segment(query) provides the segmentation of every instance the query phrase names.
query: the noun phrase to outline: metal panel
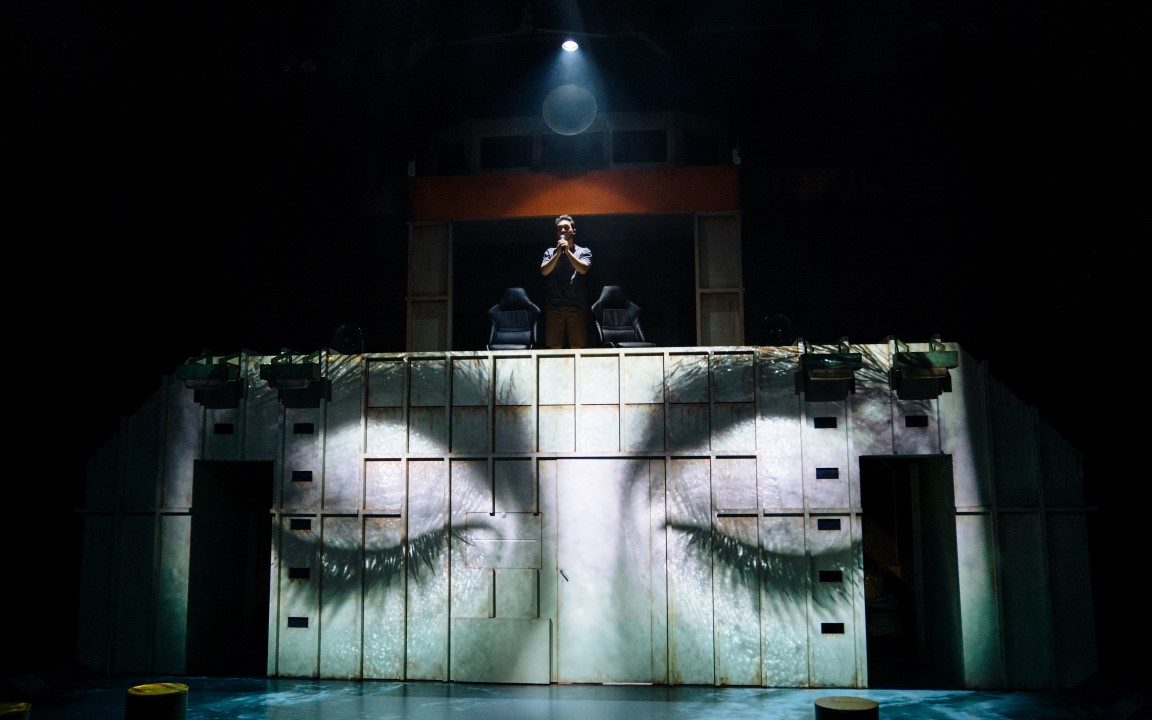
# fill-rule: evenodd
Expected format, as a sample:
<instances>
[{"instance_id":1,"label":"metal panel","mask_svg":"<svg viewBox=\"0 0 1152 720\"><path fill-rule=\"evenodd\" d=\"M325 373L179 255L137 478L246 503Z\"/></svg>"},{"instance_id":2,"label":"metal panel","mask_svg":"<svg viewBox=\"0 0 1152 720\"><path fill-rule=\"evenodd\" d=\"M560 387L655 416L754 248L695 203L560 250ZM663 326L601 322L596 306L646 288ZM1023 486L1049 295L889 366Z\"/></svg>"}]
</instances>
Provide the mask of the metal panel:
<instances>
[{"instance_id":1,"label":"metal panel","mask_svg":"<svg viewBox=\"0 0 1152 720\"><path fill-rule=\"evenodd\" d=\"M544 548L539 576L540 618L550 620L555 628L558 620L558 600L560 576L557 565L557 521L558 515L557 460L539 460L536 464L538 483L542 541ZM557 643L553 641L550 654L551 666L550 680L555 683L558 679L557 671L559 656Z\"/></svg>"},{"instance_id":2,"label":"metal panel","mask_svg":"<svg viewBox=\"0 0 1152 720\"><path fill-rule=\"evenodd\" d=\"M408 331L407 350L413 352L436 351L448 349L451 318L449 314L449 307L446 300L434 300L422 301L410 298L408 305Z\"/></svg>"},{"instance_id":3,"label":"metal panel","mask_svg":"<svg viewBox=\"0 0 1152 720\"><path fill-rule=\"evenodd\" d=\"M160 534L155 636L153 673L175 675L186 672L186 635L189 588L189 557L191 538L191 516L186 514L160 516Z\"/></svg>"},{"instance_id":4,"label":"metal panel","mask_svg":"<svg viewBox=\"0 0 1152 720\"><path fill-rule=\"evenodd\" d=\"M512 683L521 684L548 684L550 680L550 655L551 623L550 619L506 618L478 619L474 618L453 618L452 623L452 680L458 682Z\"/></svg>"},{"instance_id":5,"label":"metal panel","mask_svg":"<svg viewBox=\"0 0 1152 720\"><path fill-rule=\"evenodd\" d=\"M410 392L409 402L412 407L443 407L448 397L447 387L448 383L447 368L447 361L441 358L425 360L414 360L410 362L409 368L410 378L409 382Z\"/></svg>"},{"instance_id":6,"label":"metal panel","mask_svg":"<svg viewBox=\"0 0 1152 720\"><path fill-rule=\"evenodd\" d=\"M711 530L710 466L706 459L674 459L670 461L667 480L668 512L668 612L669 680L672 684L715 684L712 578Z\"/></svg>"},{"instance_id":7,"label":"metal panel","mask_svg":"<svg viewBox=\"0 0 1152 720\"><path fill-rule=\"evenodd\" d=\"M185 508L191 506L192 484L192 470L195 460L199 455L203 441L203 408L193 401L193 392L177 381L171 381L166 384L167 407L164 422L164 457L161 505L167 508Z\"/></svg>"},{"instance_id":8,"label":"metal panel","mask_svg":"<svg viewBox=\"0 0 1152 720\"><path fill-rule=\"evenodd\" d=\"M1002 642L996 566L996 552L992 516L981 514L959 514L956 519L959 584L964 670L964 688L991 689L1004 687L1006 682Z\"/></svg>"},{"instance_id":9,"label":"metal panel","mask_svg":"<svg viewBox=\"0 0 1152 720\"><path fill-rule=\"evenodd\" d=\"M471 512L466 515L464 526L461 531L465 544L462 555L465 566L476 568L541 568L542 548L541 516L535 513L491 512Z\"/></svg>"},{"instance_id":10,"label":"metal panel","mask_svg":"<svg viewBox=\"0 0 1152 720\"><path fill-rule=\"evenodd\" d=\"M603 459L575 459L559 461L557 482L558 498L557 566L560 573L558 613L559 677L561 682L652 682L652 645L650 491L647 482L634 481L632 464L625 460Z\"/></svg>"},{"instance_id":11,"label":"metal panel","mask_svg":"<svg viewBox=\"0 0 1152 720\"><path fill-rule=\"evenodd\" d=\"M209 460L238 460L241 454L242 441L241 412L237 409L228 408L226 409L205 409L205 435L204 450L202 459ZM270 427L275 428L277 424L273 423Z\"/></svg>"},{"instance_id":12,"label":"metal panel","mask_svg":"<svg viewBox=\"0 0 1152 720\"><path fill-rule=\"evenodd\" d=\"M743 343L743 319L741 295L737 293L700 293L698 307L698 345L735 346Z\"/></svg>"},{"instance_id":13,"label":"metal panel","mask_svg":"<svg viewBox=\"0 0 1152 720\"><path fill-rule=\"evenodd\" d=\"M537 512L537 490L531 459L495 459L494 464L494 509L496 513L511 512Z\"/></svg>"},{"instance_id":14,"label":"metal panel","mask_svg":"<svg viewBox=\"0 0 1152 720\"><path fill-rule=\"evenodd\" d=\"M954 470L954 493L958 507L977 507L993 505L991 488L992 467L990 454L991 450L990 417L987 407L986 387L987 369L961 351L959 368L952 371L953 392L942 394L938 400L941 429L941 452L951 456Z\"/></svg>"},{"instance_id":15,"label":"metal panel","mask_svg":"<svg viewBox=\"0 0 1152 720\"><path fill-rule=\"evenodd\" d=\"M760 611L760 563L755 458L718 458L713 461L711 486L713 521L712 562L716 685L762 685Z\"/></svg>"},{"instance_id":16,"label":"metal panel","mask_svg":"<svg viewBox=\"0 0 1152 720\"><path fill-rule=\"evenodd\" d=\"M486 453L491 451L492 439L492 431L489 425L488 407L452 407L451 436L451 452L456 453Z\"/></svg>"},{"instance_id":17,"label":"metal panel","mask_svg":"<svg viewBox=\"0 0 1152 720\"><path fill-rule=\"evenodd\" d=\"M808 601L810 589L809 564L806 549L805 517L799 515L789 516L763 516L760 527L763 556L761 632L763 653L763 682L768 687L804 687L809 684Z\"/></svg>"},{"instance_id":18,"label":"metal panel","mask_svg":"<svg viewBox=\"0 0 1152 720\"><path fill-rule=\"evenodd\" d=\"M367 516L364 520L363 659L363 677L367 679L405 679L406 597L406 561L403 551L405 521L403 517Z\"/></svg>"},{"instance_id":19,"label":"metal panel","mask_svg":"<svg viewBox=\"0 0 1152 720\"><path fill-rule=\"evenodd\" d=\"M618 405L580 405L579 410L579 430L576 435L577 450L584 453L607 452L615 452L620 450L620 409Z\"/></svg>"},{"instance_id":20,"label":"metal panel","mask_svg":"<svg viewBox=\"0 0 1152 720\"><path fill-rule=\"evenodd\" d=\"M363 563L361 538L362 520L355 515L326 517L322 519L323 543L321 554L320 652L319 675L326 678L360 678L361 650L361 591Z\"/></svg>"},{"instance_id":21,"label":"metal panel","mask_svg":"<svg viewBox=\"0 0 1152 720\"><path fill-rule=\"evenodd\" d=\"M892 433L894 440L895 453L902 455L921 455L938 454L940 450L940 433L937 415L937 402L933 400L901 400L893 398L893 414ZM918 425L909 427L908 417L921 417L926 424L922 426Z\"/></svg>"},{"instance_id":22,"label":"metal panel","mask_svg":"<svg viewBox=\"0 0 1152 720\"><path fill-rule=\"evenodd\" d=\"M754 354L745 352L743 353L717 353L712 357L711 370L712 398L716 403L742 403L754 401L755 375Z\"/></svg>"},{"instance_id":23,"label":"metal panel","mask_svg":"<svg viewBox=\"0 0 1152 720\"><path fill-rule=\"evenodd\" d=\"M798 509L804 507L801 448L801 416L800 397L795 392L795 375L798 365L798 354L794 348L767 348L760 355L758 361L758 449L760 460L757 465L761 508Z\"/></svg>"},{"instance_id":24,"label":"metal panel","mask_svg":"<svg viewBox=\"0 0 1152 720\"><path fill-rule=\"evenodd\" d=\"M368 460L365 464L365 490L364 509L373 511L388 513L401 513L403 509L404 495L404 481L402 460Z\"/></svg>"},{"instance_id":25,"label":"metal panel","mask_svg":"<svg viewBox=\"0 0 1152 720\"><path fill-rule=\"evenodd\" d=\"M362 408L364 403L363 386L363 365L359 356L328 355L328 376L331 382L331 399L324 404L323 437L323 507L327 509L359 509L364 495L360 459L363 454Z\"/></svg>"},{"instance_id":26,"label":"metal panel","mask_svg":"<svg viewBox=\"0 0 1152 720\"><path fill-rule=\"evenodd\" d=\"M152 646L151 639L155 593L154 553L156 516L150 513L141 515L129 515L120 517L118 529L118 558L116 574L115 611L114 625L116 633L114 671L119 674L139 674L152 672Z\"/></svg>"},{"instance_id":27,"label":"metal panel","mask_svg":"<svg viewBox=\"0 0 1152 720\"><path fill-rule=\"evenodd\" d=\"M639 355L625 354L623 358L623 398L625 403L642 404L664 402L663 355Z\"/></svg>"},{"instance_id":28,"label":"metal panel","mask_svg":"<svg viewBox=\"0 0 1152 720\"><path fill-rule=\"evenodd\" d=\"M409 411L408 438L409 453L417 454L444 455L448 453L448 422L443 407L411 407Z\"/></svg>"},{"instance_id":29,"label":"metal panel","mask_svg":"<svg viewBox=\"0 0 1152 720\"><path fill-rule=\"evenodd\" d=\"M851 516L843 515L840 530L818 530L818 517L808 518L809 573L811 590L809 612L810 681L813 687L859 687L862 681L858 669L856 650L857 615L854 603L853 587L863 579L857 563L860 551L852 535L853 526ZM843 582L831 583L816 582L820 570L841 570ZM841 626L842 632L829 632L829 625Z\"/></svg>"},{"instance_id":30,"label":"metal panel","mask_svg":"<svg viewBox=\"0 0 1152 720\"><path fill-rule=\"evenodd\" d=\"M756 451L756 412L754 403L717 403L711 407L711 449L715 452L731 452L752 453Z\"/></svg>"},{"instance_id":31,"label":"metal panel","mask_svg":"<svg viewBox=\"0 0 1152 720\"><path fill-rule=\"evenodd\" d=\"M468 516L473 513L484 517L485 525L493 512L493 480L489 472L489 462L485 460L452 460L451 465L451 508L452 514L450 602L453 617L494 617L494 570L489 567L471 567L464 561L471 541L468 535Z\"/></svg>"},{"instance_id":32,"label":"metal panel","mask_svg":"<svg viewBox=\"0 0 1152 720\"><path fill-rule=\"evenodd\" d=\"M114 617L116 610L115 584L117 562L115 553L117 520L114 515L86 514L83 519L83 542L78 603L79 612L76 621L76 657L89 670L100 673L112 673L112 668L115 626L109 619Z\"/></svg>"},{"instance_id":33,"label":"metal panel","mask_svg":"<svg viewBox=\"0 0 1152 720\"><path fill-rule=\"evenodd\" d=\"M668 404L667 409L666 444L669 451L685 454L692 453L704 454L709 452L710 428L709 404L703 403L683 404Z\"/></svg>"},{"instance_id":34,"label":"metal panel","mask_svg":"<svg viewBox=\"0 0 1152 720\"><path fill-rule=\"evenodd\" d=\"M495 408L494 448L497 453L532 452L536 449L536 421L535 408L531 406L500 406Z\"/></svg>"},{"instance_id":35,"label":"metal panel","mask_svg":"<svg viewBox=\"0 0 1152 720\"><path fill-rule=\"evenodd\" d=\"M846 402L803 402L803 421L801 434L802 454L802 479L806 503L809 508L851 508L848 463L848 434L846 424ZM836 417L836 428L815 428L814 417ZM820 468L836 470L837 478L816 478Z\"/></svg>"},{"instance_id":36,"label":"metal panel","mask_svg":"<svg viewBox=\"0 0 1152 720\"><path fill-rule=\"evenodd\" d=\"M622 449L627 452L659 451L664 449L665 409L664 404L641 404L623 406Z\"/></svg>"},{"instance_id":37,"label":"metal panel","mask_svg":"<svg viewBox=\"0 0 1152 720\"><path fill-rule=\"evenodd\" d=\"M245 397L241 405L243 412L241 419L242 425L237 427L237 432L241 433L241 458L253 460L279 460L282 446L282 435L277 431L282 415L282 406L278 397L278 392L259 377L260 365L271 362L272 358L268 356L252 356L244 355L241 372L246 384ZM280 488L276 487L275 492L278 506ZM213 426L209 424L205 432L210 433ZM231 459L230 455L218 459ZM206 456L204 459L217 459Z\"/></svg>"},{"instance_id":38,"label":"metal panel","mask_svg":"<svg viewBox=\"0 0 1152 720\"><path fill-rule=\"evenodd\" d=\"M539 447L541 452L572 452L575 448L575 408L570 405L551 405L539 407Z\"/></svg>"},{"instance_id":39,"label":"metal panel","mask_svg":"<svg viewBox=\"0 0 1152 720\"><path fill-rule=\"evenodd\" d=\"M1092 588L1086 518L1081 514L1048 514L1047 519L1047 536L1049 547L1052 612L1055 628L1060 629L1053 634L1055 661L1058 687L1071 688L1079 686L1096 668L1096 650Z\"/></svg>"},{"instance_id":40,"label":"metal panel","mask_svg":"<svg viewBox=\"0 0 1152 720\"><path fill-rule=\"evenodd\" d=\"M407 366L402 360L367 359L367 361L367 407L371 408L388 407L402 407L406 396L407 378Z\"/></svg>"},{"instance_id":41,"label":"metal panel","mask_svg":"<svg viewBox=\"0 0 1152 720\"><path fill-rule=\"evenodd\" d=\"M447 558L450 512L447 464L439 460L414 460L408 464L408 544L413 561L408 564L408 628L406 662L407 679L446 680L448 676L449 572Z\"/></svg>"},{"instance_id":42,"label":"metal panel","mask_svg":"<svg viewBox=\"0 0 1152 720\"><path fill-rule=\"evenodd\" d=\"M495 357L495 384L494 401L496 405L514 405L530 406L534 404L536 389L535 376L536 363L534 357Z\"/></svg>"},{"instance_id":43,"label":"metal panel","mask_svg":"<svg viewBox=\"0 0 1152 720\"><path fill-rule=\"evenodd\" d=\"M619 370L620 358L614 354L604 356L586 356L581 358L579 366L579 402L587 404L619 404L621 379Z\"/></svg>"},{"instance_id":44,"label":"metal panel","mask_svg":"<svg viewBox=\"0 0 1152 720\"><path fill-rule=\"evenodd\" d=\"M478 358L453 358L451 366L452 372L452 406L487 406L492 392L492 375L490 361L486 356Z\"/></svg>"},{"instance_id":45,"label":"metal panel","mask_svg":"<svg viewBox=\"0 0 1152 720\"><path fill-rule=\"evenodd\" d=\"M1040 689L1053 687L1054 671L1052 653L1050 590L1047 577L1041 517L1035 514L1003 514L999 516L999 543L1001 562L1001 594L1003 602L1005 653L1009 687L1020 689Z\"/></svg>"},{"instance_id":46,"label":"metal panel","mask_svg":"<svg viewBox=\"0 0 1152 720\"><path fill-rule=\"evenodd\" d=\"M888 345L851 346L851 352L859 352L865 365L855 372L856 384L855 393L848 396L846 420L849 424L850 458L871 455L892 455L897 453L893 440L894 422L904 422L899 418L893 419L894 394L890 386L887 370L891 365L891 354ZM849 469L854 481L854 498L858 498L859 479L856 475L858 468L857 463L851 463Z\"/></svg>"},{"instance_id":47,"label":"metal panel","mask_svg":"<svg viewBox=\"0 0 1152 720\"><path fill-rule=\"evenodd\" d=\"M503 618L539 618L538 578L539 570L534 568L499 568L494 571L495 575L495 616Z\"/></svg>"},{"instance_id":48,"label":"metal panel","mask_svg":"<svg viewBox=\"0 0 1152 720\"><path fill-rule=\"evenodd\" d=\"M710 400L709 356L703 353L670 354L668 358L667 395L668 403L706 403Z\"/></svg>"},{"instance_id":49,"label":"metal panel","mask_svg":"<svg viewBox=\"0 0 1152 720\"><path fill-rule=\"evenodd\" d=\"M161 455L161 393L158 391L149 397L136 413L125 420L123 427L125 433L123 451L123 479L121 505L127 508L151 508L159 506L159 471L162 466Z\"/></svg>"},{"instance_id":50,"label":"metal panel","mask_svg":"<svg viewBox=\"0 0 1152 720\"><path fill-rule=\"evenodd\" d=\"M324 431L322 423L323 416L318 409L306 408L285 408L284 413L284 461L282 471L282 506L290 511L302 512L320 509L322 484L324 480L321 463L321 438Z\"/></svg>"},{"instance_id":51,"label":"metal panel","mask_svg":"<svg viewBox=\"0 0 1152 720\"><path fill-rule=\"evenodd\" d=\"M574 403L575 393L574 359L570 356L540 356L539 361L539 396L538 401L540 405L570 405Z\"/></svg>"},{"instance_id":52,"label":"metal panel","mask_svg":"<svg viewBox=\"0 0 1152 720\"><path fill-rule=\"evenodd\" d=\"M289 677L316 677L319 669L318 656L320 563L319 558L320 530L317 517L308 516L299 518L281 517L278 584L280 600L278 630L277 675ZM308 568L310 572L307 579L289 577L289 568ZM292 529L292 519L309 520L309 529Z\"/></svg>"},{"instance_id":53,"label":"metal panel","mask_svg":"<svg viewBox=\"0 0 1152 720\"><path fill-rule=\"evenodd\" d=\"M667 684L669 679L668 560L668 517L666 499L665 463L663 458L634 462L632 466L635 473L636 482L647 482L649 489L650 516L649 524L652 577L651 582L652 628L652 682Z\"/></svg>"},{"instance_id":54,"label":"metal panel","mask_svg":"<svg viewBox=\"0 0 1152 720\"><path fill-rule=\"evenodd\" d=\"M1001 507L1036 507L1039 502L1040 485L1037 442L1035 432L1037 422L1034 408L1026 405L997 381L989 379L991 426L994 430L992 456L997 503Z\"/></svg>"},{"instance_id":55,"label":"metal panel","mask_svg":"<svg viewBox=\"0 0 1152 720\"><path fill-rule=\"evenodd\" d=\"M403 454L407 448L407 436L408 432L404 407L396 408L369 408L366 412L366 452L373 454Z\"/></svg>"}]
</instances>

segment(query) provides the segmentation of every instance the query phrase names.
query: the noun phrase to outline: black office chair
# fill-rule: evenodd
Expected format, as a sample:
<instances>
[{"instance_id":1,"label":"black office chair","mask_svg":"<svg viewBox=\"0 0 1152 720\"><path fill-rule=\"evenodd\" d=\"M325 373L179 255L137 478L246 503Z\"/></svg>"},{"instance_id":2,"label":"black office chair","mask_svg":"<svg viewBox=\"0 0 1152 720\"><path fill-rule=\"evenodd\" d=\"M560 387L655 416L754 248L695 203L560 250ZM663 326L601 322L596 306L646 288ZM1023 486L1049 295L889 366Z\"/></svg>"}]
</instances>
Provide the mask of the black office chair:
<instances>
[{"instance_id":1,"label":"black office chair","mask_svg":"<svg viewBox=\"0 0 1152 720\"><path fill-rule=\"evenodd\" d=\"M530 300L524 288L520 287L506 288L499 302L488 310L491 326L487 350L518 350L531 349L537 344L537 327L541 312L540 308Z\"/></svg>"},{"instance_id":2,"label":"black office chair","mask_svg":"<svg viewBox=\"0 0 1152 720\"><path fill-rule=\"evenodd\" d=\"M590 307L600 341L604 347L630 348L651 347L656 344L646 340L639 321L640 307L628 299L622 287L617 285L608 285L603 287L600 297Z\"/></svg>"}]
</instances>

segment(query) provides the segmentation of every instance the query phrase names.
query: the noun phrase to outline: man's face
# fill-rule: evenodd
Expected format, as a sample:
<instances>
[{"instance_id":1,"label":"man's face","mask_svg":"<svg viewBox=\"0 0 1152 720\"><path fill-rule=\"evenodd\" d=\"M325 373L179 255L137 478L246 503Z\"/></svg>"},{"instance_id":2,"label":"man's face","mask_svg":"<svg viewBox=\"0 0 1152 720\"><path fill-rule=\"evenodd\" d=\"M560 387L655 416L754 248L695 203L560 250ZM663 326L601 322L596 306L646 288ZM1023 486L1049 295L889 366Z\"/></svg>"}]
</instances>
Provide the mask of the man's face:
<instances>
[{"instance_id":1,"label":"man's face","mask_svg":"<svg viewBox=\"0 0 1152 720\"><path fill-rule=\"evenodd\" d=\"M558 236L570 241L574 240L575 230L571 222L567 221L562 221L556 225L557 228Z\"/></svg>"}]
</instances>

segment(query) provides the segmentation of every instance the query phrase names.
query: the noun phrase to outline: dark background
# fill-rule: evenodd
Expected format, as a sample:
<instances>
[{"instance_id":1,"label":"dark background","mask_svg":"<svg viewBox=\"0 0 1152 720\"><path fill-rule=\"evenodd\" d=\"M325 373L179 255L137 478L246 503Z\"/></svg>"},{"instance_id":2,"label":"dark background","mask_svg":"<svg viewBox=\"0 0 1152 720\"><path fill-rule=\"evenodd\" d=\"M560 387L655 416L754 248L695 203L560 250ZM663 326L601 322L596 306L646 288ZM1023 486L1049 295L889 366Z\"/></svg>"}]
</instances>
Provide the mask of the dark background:
<instances>
[{"instance_id":1,"label":"dark background","mask_svg":"<svg viewBox=\"0 0 1152 720\"><path fill-rule=\"evenodd\" d=\"M1126 658L1149 643L1146 596L1136 590L1149 554L1144 359L1147 355L1147 141L1138 102L1149 86L1141 25L1112 3L811 1L388 2L236 4L7 0L0 10L8 345L4 361L10 418L3 593L20 651L3 653L6 673L43 672L71 657L79 560L78 519L86 460L182 361L201 352L315 350L328 345L338 324L359 324L369 351L404 350L407 166L432 131L467 118L534 115L547 88L542 70L563 31L576 31L602 75L601 108L608 112L678 110L723 119L741 158L746 316L750 340L761 317L782 312L813 342L924 340L935 334L960 343L1083 453L1087 494L1099 510L1091 523L1101 666L1109 676L1147 686ZM543 245L522 260L533 268Z\"/></svg>"}]
</instances>

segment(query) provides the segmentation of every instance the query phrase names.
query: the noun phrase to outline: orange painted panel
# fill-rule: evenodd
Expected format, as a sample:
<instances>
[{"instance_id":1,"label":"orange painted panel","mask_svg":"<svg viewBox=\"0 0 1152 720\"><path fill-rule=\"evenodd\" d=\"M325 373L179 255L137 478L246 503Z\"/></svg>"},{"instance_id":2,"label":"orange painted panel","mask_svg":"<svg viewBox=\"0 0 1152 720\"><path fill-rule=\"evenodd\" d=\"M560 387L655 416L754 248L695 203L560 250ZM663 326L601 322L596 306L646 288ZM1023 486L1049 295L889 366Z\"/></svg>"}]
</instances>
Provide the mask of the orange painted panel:
<instances>
[{"instance_id":1,"label":"orange painted panel","mask_svg":"<svg viewBox=\"0 0 1152 720\"><path fill-rule=\"evenodd\" d=\"M410 208L412 220L477 220L560 215L637 214L687 213L714 211L733 211L739 208L739 179L737 166L701 166L589 171L577 174L545 173L520 173L422 177L410 180Z\"/></svg>"}]
</instances>

